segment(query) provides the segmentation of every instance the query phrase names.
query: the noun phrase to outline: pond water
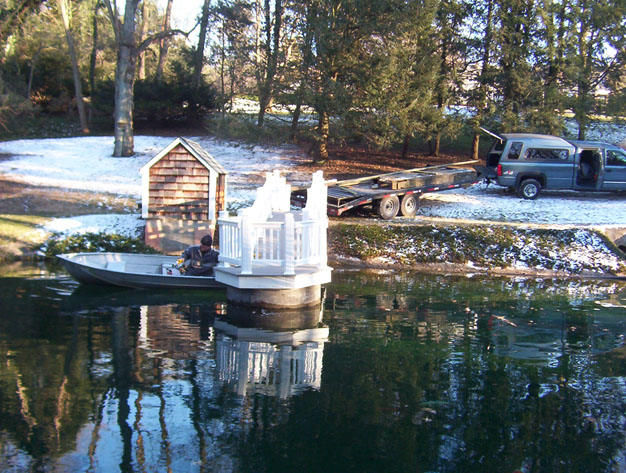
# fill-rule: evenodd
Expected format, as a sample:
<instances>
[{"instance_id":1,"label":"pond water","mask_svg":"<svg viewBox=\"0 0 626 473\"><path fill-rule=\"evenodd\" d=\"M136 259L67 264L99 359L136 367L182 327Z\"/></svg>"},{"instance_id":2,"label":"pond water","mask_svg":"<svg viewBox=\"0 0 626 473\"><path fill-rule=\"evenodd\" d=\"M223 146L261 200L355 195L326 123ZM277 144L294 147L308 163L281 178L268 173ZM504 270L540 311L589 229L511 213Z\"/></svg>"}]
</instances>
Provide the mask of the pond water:
<instances>
[{"instance_id":1,"label":"pond water","mask_svg":"<svg viewBox=\"0 0 626 473\"><path fill-rule=\"evenodd\" d=\"M0 471L349 472L579 472L625 471L626 463L626 282L602 280L545 280L447 276L391 271L334 271L322 308L281 313L258 312L226 306L224 292L147 291L80 286L59 269L15 265L2 267L0 327Z\"/></svg>"}]
</instances>

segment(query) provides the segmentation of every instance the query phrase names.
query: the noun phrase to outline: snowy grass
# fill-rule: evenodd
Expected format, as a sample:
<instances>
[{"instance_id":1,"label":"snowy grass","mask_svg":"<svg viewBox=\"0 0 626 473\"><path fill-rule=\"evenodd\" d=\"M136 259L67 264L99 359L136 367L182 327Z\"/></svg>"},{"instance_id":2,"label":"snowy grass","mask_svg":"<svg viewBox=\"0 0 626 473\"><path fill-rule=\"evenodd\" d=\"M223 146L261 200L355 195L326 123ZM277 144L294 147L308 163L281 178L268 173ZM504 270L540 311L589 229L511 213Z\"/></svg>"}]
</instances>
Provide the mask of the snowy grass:
<instances>
[{"instance_id":1,"label":"snowy grass","mask_svg":"<svg viewBox=\"0 0 626 473\"><path fill-rule=\"evenodd\" d=\"M390 264L410 265L416 262L451 262L474 268L501 266L521 269L540 268L578 273L589 272L601 274L624 271L623 260L611 252L602 239L590 230L594 226L626 226L626 201L623 194L560 192L546 192L536 201L524 200L503 188L495 186L474 186L469 188L428 194L422 196L419 217L502 222L524 224L544 224L548 227L572 227L552 235L549 230L502 229L502 225L483 225L479 227L443 226L352 226L350 230L343 230L339 239L335 238L331 250L347 258L373 259ZM114 158L110 156L113 146L112 137L87 137L56 139L7 141L0 143L0 154L11 155L10 159L0 161L0 172L27 183L57 188L109 193L138 198L141 191L140 168L172 141L172 137L135 136L136 155L129 158ZM298 151L292 147L274 147L248 146L201 137L189 137L197 141L229 171L228 204L230 208L245 206L253 200L256 188L262 184L265 172L277 169L287 172L298 162L294 157ZM90 215L52 220L42 227L44 232L65 235L106 232L131 237L138 236L143 223L136 214Z\"/></svg>"},{"instance_id":2,"label":"snowy grass","mask_svg":"<svg viewBox=\"0 0 626 473\"><path fill-rule=\"evenodd\" d=\"M101 136L34 140L21 140L0 142L0 154L14 155L13 159L0 161L0 172L30 184L75 190L108 193L139 198L141 194L141 177L138 170L170 143L173 137L135 136L135 155L127 158L112 157L113 138ZM243 146L237 143L220 141L204 137L188 137L203 146L229 173L228 203L236 206L242 202L253 201L256 187L263 182L264 174L275 169L288 170L293 164L290 157L297 149L288 147L272 148L257 146Z\"/></svg>"},{"instance_id":3,"label":"snowy grass","mask_svg":"<svg viewBox=\"0 0 626 473\"><path fill-rule=\"evenodd\" d=\"M624 192L603 193L567 191L544 191L537 200L522 199L511 190L495 185L478 184L467 188L427 194L421 196L418 216L468 220L483 220L503 222L534 223L556 225L585 226L613 225L626 227L626 196Z\"/></svg>"},{"instance_id":4,"label":"snowy grass","mask_svg":"<svg viewBox=\"0 0 626 473\"><path fill-rule=\"evenodd\" d=\"M440 226L427 225L423 226L388 225L381 226L367 225L335 225L330 228L329 241L332 253L340 259L410 267L417 263L422 264L450 263L464 266L469 270L496 268L524 270L544 270L578 274L595 274L600 275L626 272L626 261L613 251L604 238L592 231L580 229L558 230L532 230L504 227L478 226L474 227L450 225Z\"/></svg>"}]
</instances>

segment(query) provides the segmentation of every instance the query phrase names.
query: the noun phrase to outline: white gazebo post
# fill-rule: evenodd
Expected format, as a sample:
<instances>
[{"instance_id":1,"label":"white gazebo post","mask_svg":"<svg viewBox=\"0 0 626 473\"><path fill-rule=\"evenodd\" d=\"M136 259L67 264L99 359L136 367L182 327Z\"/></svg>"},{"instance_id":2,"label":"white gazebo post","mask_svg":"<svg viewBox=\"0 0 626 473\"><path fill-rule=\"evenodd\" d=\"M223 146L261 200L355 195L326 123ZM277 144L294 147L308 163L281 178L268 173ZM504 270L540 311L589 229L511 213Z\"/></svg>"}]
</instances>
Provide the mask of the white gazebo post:
<instances>
[{"instance_id":1,"label":"white gazebo post","mask_svg":"<svg viewBox=\"0 0 626 473\"><path fill-rule=\"evenodd\" d=\"M289 276L295 275L295 266L294 255L295 251L294 244L294 232L295 228L294 221L294 217L292 213L285 214L285 219L283 228L284 238L283 237L284 245L284 275Z\"/></svg>"},{"instance_id":2,"label":"white gazebo post","mask_svg":"<svg viewBox=\"0 0 626 473\"><path fill-rule=\"evenodd\" d=\"M239 210L240 220L241 250L241 259L242 257L241 272L242 275L248 275L252 274L252 263L253 243L254 229L251 220L251 218L246 209Z\"/></svg>"}]
</instances>

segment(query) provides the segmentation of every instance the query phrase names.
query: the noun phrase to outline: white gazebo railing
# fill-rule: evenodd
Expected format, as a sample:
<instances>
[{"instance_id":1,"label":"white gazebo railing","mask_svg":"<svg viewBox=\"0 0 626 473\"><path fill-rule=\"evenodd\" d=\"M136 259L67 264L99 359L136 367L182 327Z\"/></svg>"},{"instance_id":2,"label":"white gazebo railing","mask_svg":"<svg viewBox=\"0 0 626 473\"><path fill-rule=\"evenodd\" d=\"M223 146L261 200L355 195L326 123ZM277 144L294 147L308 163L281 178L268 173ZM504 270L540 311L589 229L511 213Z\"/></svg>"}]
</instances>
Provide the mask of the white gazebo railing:
<instances>
[{"instance_id":1,"label":"white gazebo railing","mask_svg":"<svg viewBox=\"0 0 626 473\"><path fill-rule=\"evenodd\" d=\"M266 176L266 182L262 188L258 189L257 198L253 206L239 211L237 216L231 216L226 212L220 212L218 221L220 244L220 265L239 266L243 275L250 275L257 271L272 271L275 275L278 268L281 275L294 275L298 266L312 266L324 269L327 265L327 232L328 222L326 214L326 186L321 172L315 172L305 208L301 211L289 211L290 186L275 172Z\"/></svg>"}]
</instances>

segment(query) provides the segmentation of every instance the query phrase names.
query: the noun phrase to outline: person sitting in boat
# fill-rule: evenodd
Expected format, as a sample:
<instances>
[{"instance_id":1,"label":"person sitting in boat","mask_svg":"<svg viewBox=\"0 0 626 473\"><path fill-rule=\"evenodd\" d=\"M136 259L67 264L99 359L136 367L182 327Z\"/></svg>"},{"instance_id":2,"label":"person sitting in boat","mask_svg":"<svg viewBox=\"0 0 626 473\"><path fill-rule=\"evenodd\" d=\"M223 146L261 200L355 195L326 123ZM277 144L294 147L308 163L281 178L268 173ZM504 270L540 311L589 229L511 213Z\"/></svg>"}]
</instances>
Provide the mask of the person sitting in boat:
<instances>
[{"instance_id":1,"label":"person sitting in boat","mask_svg":"<svg viewBox=\"0 0 626 473\"><path fill-rule=\"evenodd\" d=\"M181 254L181 258L184 260L182 265L181 274L184 268L184 274L195 276L213 276L213 268L217 265L219 253L212 248L212 236L206 235L200 239L200 245L191 246Z\"/></svg>"}]
</instances>

